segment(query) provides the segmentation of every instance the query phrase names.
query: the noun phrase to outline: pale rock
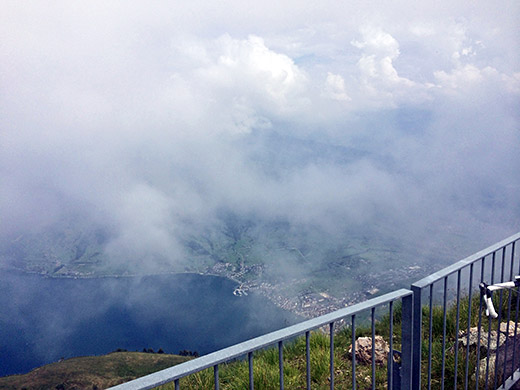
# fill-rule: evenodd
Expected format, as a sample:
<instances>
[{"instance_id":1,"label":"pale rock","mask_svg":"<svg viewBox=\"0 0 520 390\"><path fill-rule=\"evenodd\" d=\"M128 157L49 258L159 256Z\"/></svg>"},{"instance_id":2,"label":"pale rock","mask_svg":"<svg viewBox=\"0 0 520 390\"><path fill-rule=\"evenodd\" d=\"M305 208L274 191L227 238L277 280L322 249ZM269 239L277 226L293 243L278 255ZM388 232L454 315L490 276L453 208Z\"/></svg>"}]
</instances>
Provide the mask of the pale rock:
<instances>
[{"instance_id":1,"label":"pale rock","mask_svg":"<svg viewBox=\"0 0 520 390\"><path fill-rule=\"evenodd\" d=\"M513 321L509 321L509 323L505 322L500 324L500 331L505 334L509 337L514 337L515 335L515 322ZM517 325L517 332L520 332L520 328L519 330Z\"/></svg>"},{"instance_id":2,"label":"pale rock","mask_svg":"<svg viewBox=\"0 0 520 390\"><path fill-rule=\"evenodd\" d=\"M481 359L479 363L479 387L484 387L486 379L486 370L488 374L488 383L494 383L495 367L496 359L496 355L492 354L489 358L489 368L487 368L488 363L486 358ZM475 380L476 376L474 373L471 379Z\"/></svg>"},{"instance_id":3,"label":"pale rock","mask_svg":"<svg viewBox=\"0 0 520 390\"><path fill-rule=\"evenodd\" d=\"M368 364L372 364L372 337L360 337L355 341L356 355L356 361L361 363ZM377 335L375 338L375 349L374 353L375 359L376 364L380 365L384 365L386 363L389 352L389 348L388 343L384 340L382 336ZM352 346L350 346L349 351L349 356L352 357Z\"/></svg>"},{"instance_id":4,"label":"pale rock","mask_svg":"<svg viewBox=\"0 0 520 390\"><path fill-rule=\"evenodd\" d=\"M498 348L504 343L506 339L505 335L501 333L498 339L498 346L497 343L497 331L493 330L494 331L489 332L489 351L494 351ZM488 349L488 332L481 328L479 346L482 353L486 353ZM469 333L469 347L476 346L478 341L478 327L471 327ZM462 333L459 337L459 343L466 347L468 343L468 338L466 333Z\"/></svg>"}]
</instances>

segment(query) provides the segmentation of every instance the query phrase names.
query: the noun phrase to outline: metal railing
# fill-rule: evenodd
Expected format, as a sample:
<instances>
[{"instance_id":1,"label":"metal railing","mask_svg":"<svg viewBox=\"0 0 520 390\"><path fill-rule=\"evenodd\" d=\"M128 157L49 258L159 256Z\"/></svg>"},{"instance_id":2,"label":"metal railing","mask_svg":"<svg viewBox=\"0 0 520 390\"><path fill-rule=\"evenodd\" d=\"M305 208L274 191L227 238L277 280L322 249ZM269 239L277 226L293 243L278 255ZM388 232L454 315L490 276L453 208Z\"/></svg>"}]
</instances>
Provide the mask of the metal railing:
<instances>
[{"instance_id":1,"label":"metal railing","mask_svg":"<svg viewBox=\"0 0 520 390\"><path fill-rule=\"evenodd\" d=\"M363 313L370 313L370 318L372 334L372 345L375 346L375 308L384 305L388 305L388 313L390 320L389 345L390 351L388 356L393 357L393 324L394 302L399 301L402 305L401 315L402 319L401 368L400 382L403 389L409 389L411 381L411 357L412 349L411 345L412 307L412 292L404 288L349 307L309 320L297 324L241 343L201 357L111 388L116 390L142 390L149 389L174 381L176 390L180 388L179 379L211 367L214 369L214 389L219 390L219 364L238 358L247 357L249 368L249 390L254 388L253 356L254 352L277 344L279 353L279 388L284 390L283 353L284 342L293 339L297 336L305 334L306 342L306 388L311 389L310 338L310 331L326 326L329 330L329 340L330 356L329 361L330 375L329 379L330 389L334 389L334 346L335 324L344 319L350 318L349 324L351 328L353 344L352 359L352 388L356 389L356 352L355 348L356 322L356 317ZM388 358L388 377L390 390L395 379L394 359ZM372 388L375 389L375 351L372 347Z\"/></svg>"},{"instance_id":2,"label":"metal railing","mask_svg":"<svg viewBox=\"0 0 520 390\"><path fill-rule=\"evenodd\" d=\"M516 302L513 302L513 291L509 291L505 294L501 290L498 299L499 315L494 325L491 318L483 318L484 303L482 294L477 294L479 283L486 282L490 284L512 280L515 273L520 273L515 263L518 256L515 250L520 237L520 232L506 239L412 284L411 288L414 294L413 337L413 367L412 377L413 389L449 388L460 389L477 388L494 389L518 371L516 355L518 328L519 297L516 291ZM432 356L434 352L434 328L433 317L434 306L442 308L441 367L442 377L432 379ZM500 326L507 316L505 341L500 346L501 332L492 330ZM511 307L513 303L516 308L514 312L514 330L511 335L508 328L511 320ZM510 366L506 367L508 351L511 341L513 345L513 358ZM447 323L447 313L450 309L455 316L455 323ZM428 304L423 306L424 298L428 298ZM507 389L510 385L504 384L501 388ZM422 346L426 347L426 351L422 351ZM450 359L449 365L447 359L448 355ZM425 382L421 388L423 378ZM500 359L502 354L503 365Z\"/></svg>"},{"instance_id":3,"label":"metal railing","mask_svg":"<svg viewBox=\"0 0 520 390\"><path fill-rule=\"evenodd\" d=\"M448 388L460 389L477 388L510 389L520 378L520 356L515 356L520 344L520 338L518 333L519 295L516 290L516 299L512 291L501 292L496 298L499 315L496 323L482 317L483 307L482 294L477 294L479 282L485 281L491 284L512 279L516 270L520 275L520 264L515 266L519 250L515 252L520 233L510 237L413 284L411 290L401 289L369 300L247 341L111 388L115 390L145 390L173 382L176 390L180 389L180 379L213 367L214 389L219 390L219 365L237 359L247 359L249 375L249 389L254 390L254 378L253 365L254 353L268 347L278 347L279 373L279 388L284 390L284 344L299 336L305 335L306 382L300 386L311 390L310 332L327 326L329 335L329 387L334 390L334 340L336 325L345 321L350 328L352 340L351 377L351 388L356 390L356 319L369 317L372 343L371 376L371 388L376 389L375 339L376 309L388 310L389 326L389 352L387 362L387 389L417 389ZM401 356L399 368L394 360L394 339L393 318L396 301L401 304ZM433 353L440 354L441 375L432 378ZM506 317L506 340L499 346L501 338L499 326ZM442 309L442 325L434 324L434 310ZM475 331L471 326L476 317L477 321L476 347L471 346ZM495 349L491 349L493 336L497 340ZM512 348L512 359L508 360L508 348ZM481 353L481 348L487 343L486 353ZM481 343L481 337L487 333L486 341ZM440 342L434 339L440 331ZM428 299L428 304L423 306L423 298ZM448 318L448 312L454 315Z\"/></svg>"}]
</instances>

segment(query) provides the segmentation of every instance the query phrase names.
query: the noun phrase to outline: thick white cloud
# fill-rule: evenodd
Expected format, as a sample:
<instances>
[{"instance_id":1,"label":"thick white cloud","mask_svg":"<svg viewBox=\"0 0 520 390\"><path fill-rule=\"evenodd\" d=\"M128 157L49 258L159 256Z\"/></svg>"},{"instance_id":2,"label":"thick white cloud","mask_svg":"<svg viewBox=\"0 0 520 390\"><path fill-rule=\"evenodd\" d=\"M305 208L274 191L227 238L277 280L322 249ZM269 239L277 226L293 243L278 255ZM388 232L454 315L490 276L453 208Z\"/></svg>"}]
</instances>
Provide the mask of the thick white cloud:
<instances>
[{"instance_id":1,"label":"thick white cloud","mask_svg":"<svg viewBox=\"0 0 520 390\"><path fill-rule=\"evenodd\" d=\"M1 234L29 227L43 226L75 211L116 231L110 250L157 258L180 252L179 236L194 219L212 221L219 208L329 226L352 221L360 226L392 220L422 229L447 220L469 233L492 214L517 216L520 212L515 196L520 186L518 171L520 67L518 26L519 4L513 0L497 5L447 1L433 3L324 1L318 4L295 2L238 2L233 0L215 3L200 2L109 2L30 4L5 1L0 18L0 178L0 196ZM296 157L283 148L270 153L269 136L275 134L345 148L342 158L325 155L310 158L303 145ZM498 233L519 227L515 217L505 225L491 224Z\"/></svg>"},{"instance_id":2,"label":"thick white cloud","mask_svg":"<svg viewBox=\"0 0 520 390\"><path fill-rule=\"evenodd\" d=\"M344 101L349 101L352 99L348 95L345 88L345 81L343 77L339 75L328 72L330 73L327 74L325 90L326 97L329 97L335 100Z\"/></svg>"}]
</instances>

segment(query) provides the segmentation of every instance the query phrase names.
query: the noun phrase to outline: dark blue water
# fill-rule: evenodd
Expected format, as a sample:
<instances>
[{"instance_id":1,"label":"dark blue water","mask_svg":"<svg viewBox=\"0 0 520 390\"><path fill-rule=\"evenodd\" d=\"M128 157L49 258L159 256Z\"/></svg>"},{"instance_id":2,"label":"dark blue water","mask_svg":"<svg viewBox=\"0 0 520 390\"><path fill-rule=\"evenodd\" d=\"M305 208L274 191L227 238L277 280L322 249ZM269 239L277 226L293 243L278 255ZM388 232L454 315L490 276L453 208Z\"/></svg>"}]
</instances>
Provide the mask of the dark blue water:
<instances>
[{"instance_id":1,"label":"dark blue water","mask_svg":"<svg viewBox=\"0 0 520 390\"><path fill-rule=\"evenodd\" d=\"M224 278L188 274L178 275L152 276L139 278L63 279L44 278L39 276L4 271L0 276L0 376L27 372L36 367L68 357L105 354L120 348L132 351L151 348L156 351L161 348L168 353L176 353L185 349L205 354L247 339L294 323L297 318L273 305L263 297L253 294L238 298L231 293L237 284Z\"/></svg>"}]
</instances>

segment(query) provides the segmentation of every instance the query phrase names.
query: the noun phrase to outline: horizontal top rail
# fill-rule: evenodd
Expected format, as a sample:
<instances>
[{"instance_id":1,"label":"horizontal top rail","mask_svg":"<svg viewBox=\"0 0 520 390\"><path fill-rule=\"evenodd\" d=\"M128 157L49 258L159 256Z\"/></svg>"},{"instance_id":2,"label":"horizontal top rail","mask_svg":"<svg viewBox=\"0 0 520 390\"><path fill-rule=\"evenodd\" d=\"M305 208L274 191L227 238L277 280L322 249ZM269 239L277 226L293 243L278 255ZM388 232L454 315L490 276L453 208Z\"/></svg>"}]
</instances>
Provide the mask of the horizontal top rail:
<instances>
[{"instance_id":1,"label":"horizontal top rail","mask_svg":"<svg viewBox=\"0 0 520 390\"><path fill-rule=\"evenodd\" d=\"M401 289L345 308L287 327L229 347L209 354L201 357L148 375L126 383L110 388L114 390L141 390L150 389L173 381L191 374L230 360L243 356L249 352L255 351L315 329L371 308L385 304L407 296L411 295L413 291L406 289Z\"/></svg>"},{"instance_id":2,"label":"horizontal top rail","mask_svg":"<svg viewBox=\"0 0 520 390\"><path fill-rule=\"evenodd\" d=\"M492 253L497 251L516 241L520 240L520 232L519 232L501 241L482 250L455 263L412 284L412 287L423 288L456 272Z\"/></svg>"}]
</instances>

